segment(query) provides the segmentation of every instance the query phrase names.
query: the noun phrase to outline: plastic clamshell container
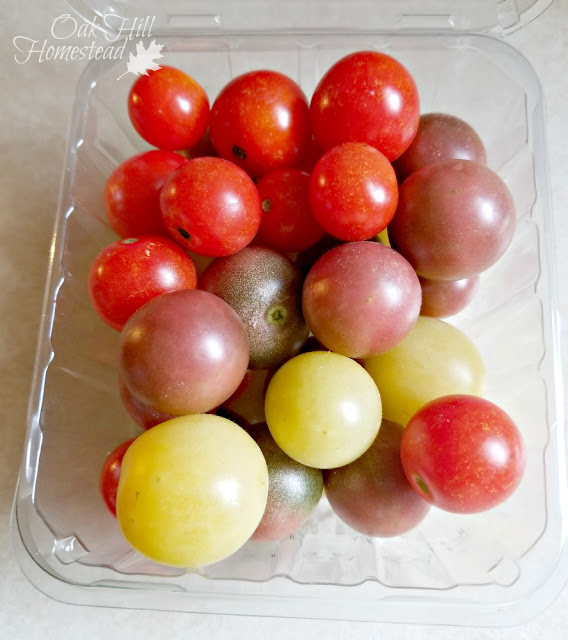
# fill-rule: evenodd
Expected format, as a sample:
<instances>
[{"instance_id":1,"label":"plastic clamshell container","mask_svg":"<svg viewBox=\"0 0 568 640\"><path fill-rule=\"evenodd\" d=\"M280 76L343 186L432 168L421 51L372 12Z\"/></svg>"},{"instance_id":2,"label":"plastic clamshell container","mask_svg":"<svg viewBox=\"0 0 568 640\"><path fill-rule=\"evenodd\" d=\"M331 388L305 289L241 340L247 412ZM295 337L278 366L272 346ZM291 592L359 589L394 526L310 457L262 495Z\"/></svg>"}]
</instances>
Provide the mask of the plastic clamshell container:
<instances>
[{"instance_id":1,"label":"plastic clamshell container","mask_svg":"<svg viewBox=\"0 0 568 640\"><path fill-rule=\"evenodd\" d=\"M502 626L527 620L544 608L560 591L568 574L566 544L568 495L567 460L552 225L545 145L543 100L538 80L528 62L504 41L503 32L531 18L548 3L479 1L422 3L194 2L189 16L186 3L166 2L160 8L128 3L75 3L84 19L96 20L112 12L127 19L158 15L151 38L164 45L162 63L183 68L203 85L211 100L232 77L256 68L271 68L287 74L299 83L309 99L321 75L340 57L355 50L374 49L393 55L409 69L418 84L422 112L443 111L463 118L477 130L486 145L489 165L507 182L516 202L517 226L513 242L500 262L483 274L474 303L450 320L476 342L488 371L486 396L508 411L522 431L527 447L527 469L518 491L501 506L480 515L454 515L434 509L414 531L392 539L370 539L351 530L333 514L325 498L302 530L279 543L249 543L227 560L190 573L149 562L128 546L98 493L98 474L103 461L112 448L141 431L128 417L119 399L116 366L118 333L104 326L89 305L85 281L92 258L116 237L105 222L101 191L114 166L147 147L129 123L125 101L134 76L117 80L125 71L127 59L93 61L87 66L77 89L51 253L29 410L28 438L13 510L13 547L24 572L38 588L54 598L73 603L123 607L317 618Z\"/></svg>"}]
</instances>

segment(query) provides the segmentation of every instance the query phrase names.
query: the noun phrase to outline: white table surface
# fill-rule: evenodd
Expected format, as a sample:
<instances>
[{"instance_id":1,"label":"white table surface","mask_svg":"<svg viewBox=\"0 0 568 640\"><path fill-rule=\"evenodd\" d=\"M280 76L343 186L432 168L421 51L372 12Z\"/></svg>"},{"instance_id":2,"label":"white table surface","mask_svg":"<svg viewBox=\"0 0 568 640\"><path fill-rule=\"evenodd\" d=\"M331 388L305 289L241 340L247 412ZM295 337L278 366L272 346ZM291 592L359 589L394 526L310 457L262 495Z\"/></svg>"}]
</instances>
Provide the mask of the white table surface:
<instances>
[{"instance_id":1,"label":"white table surface","mask_svg":"<svg viewBox=\"0 0 568 640\"><path fill-rule=\"evenodd\" d=\"M326 637L331 638L401 639L520 640L531 638L552 640L568 638L568 585L550 607L526 625L502 629L467 628L297 620L109 609L68 605L54 601L37 591L22 574L11 549L9 520L14 487L24 443L27 402L45 277L45 272L66 142L66 134L76 82L85 62L31 62L19 66L14 59L13 37L23 35L40 40L48 36L51 21L68 10L63 0L27 2L20 0L0 0L0 101L2 117L0 139L0 477L0 638L8 640L42 640L135 638L139 640L162 638L229 638L233 639ZM568 312L568 210L568 0L557 0L543 15L507 39L528 57L541 79L547 104L548 145L556 234L555 240L560 288L560 312L565 319ZM564 359L568 361L566 320L563 327Z\"/></svg>"}]
</instances>

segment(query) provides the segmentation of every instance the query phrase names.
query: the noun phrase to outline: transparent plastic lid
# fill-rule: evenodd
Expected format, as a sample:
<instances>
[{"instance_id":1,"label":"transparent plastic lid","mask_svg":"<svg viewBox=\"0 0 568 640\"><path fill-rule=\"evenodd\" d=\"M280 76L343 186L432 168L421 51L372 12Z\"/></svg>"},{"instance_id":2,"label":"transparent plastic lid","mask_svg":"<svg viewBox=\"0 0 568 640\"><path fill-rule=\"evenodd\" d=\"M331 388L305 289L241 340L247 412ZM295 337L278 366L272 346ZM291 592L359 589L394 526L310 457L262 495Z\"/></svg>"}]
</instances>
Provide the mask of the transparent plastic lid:
<instances>
[{"instance_id":1,"label":"transparent plastic lid","mask_svg":"<svg viewBox=\"0 0 568 640\"><path fill-rule=\"evenodd\" d=\"M154 0L66 0L72 10L88 23L95 22L102 32L116 33L125 19L151 16L153 32L231 31L250 32L268 31L349 29L366 30L412 30L509 33L534 19L550 5L553 0L428 0L382 0L378 2L370 0L249 0L166 0L158 3Z\"/></svg>"}]
</instances>

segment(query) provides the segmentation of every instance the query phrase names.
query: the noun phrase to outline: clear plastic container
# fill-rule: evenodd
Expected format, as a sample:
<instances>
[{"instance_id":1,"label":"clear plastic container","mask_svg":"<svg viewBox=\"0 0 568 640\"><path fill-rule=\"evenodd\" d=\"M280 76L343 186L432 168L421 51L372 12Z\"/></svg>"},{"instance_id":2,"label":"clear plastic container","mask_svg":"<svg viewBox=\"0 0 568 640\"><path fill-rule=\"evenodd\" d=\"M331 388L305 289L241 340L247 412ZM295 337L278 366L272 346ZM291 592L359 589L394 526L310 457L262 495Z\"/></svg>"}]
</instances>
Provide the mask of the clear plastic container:
<instances>
[{"instance_id":1,"label":"clear plastic container","mask_svg":"<svg viewBox=\"0 0 568 640\"><path fill-rule=\"evenodd\" d=\"M567 457L550 196L546 161L543 100L537 77L527 61L501 37L503 32L531 18L549 2L447 2L420 3L306 2L192 3L192 15L187 15L187 3L164 4L151 37L164 46L164 63L184 69L203 85L212 100L231 77L255 68L273 68L298 81L309 98L324 70L347 52L374 48L396 57L411 71L419 88L422 112L445 111L467 120L478 132L487 146L489 165L500 173L514 195L518 217L515 237L505 256L481 278L480 290L471 306L450 320L474 340L485 360L488 372L487 396L508 411L522 430L527 446L527 470L517 493L500 507L479 515L454 515L434 509L417 529L394 539L371 539L353 532L332 513L325 498L302 530L279 543L250 543L223 562L189 573L146 561L127 545L97 492L99 468L110 449L141 431L128 417L119 398L116 376L117 333L104 326L89 306L85 280L92 258L116 237L106 223L102 205L103 183L116 165L146 147L127 120L126 97L132 82L121 76L127 60L90 62L77 89L52 248L29 410L28 437L12 516L14 550L26 575L41 591L66 602L123 607L318 618L500 626L526 621L554 599L568 576L566 544L568 498ZM118 2L99 9L99 16L112 10L126 16L156 15L157 10ZM76 2L86 19L94 7ZM256 18L254 31L247 23L252 11Z\"/></svg>"}]
</instances>

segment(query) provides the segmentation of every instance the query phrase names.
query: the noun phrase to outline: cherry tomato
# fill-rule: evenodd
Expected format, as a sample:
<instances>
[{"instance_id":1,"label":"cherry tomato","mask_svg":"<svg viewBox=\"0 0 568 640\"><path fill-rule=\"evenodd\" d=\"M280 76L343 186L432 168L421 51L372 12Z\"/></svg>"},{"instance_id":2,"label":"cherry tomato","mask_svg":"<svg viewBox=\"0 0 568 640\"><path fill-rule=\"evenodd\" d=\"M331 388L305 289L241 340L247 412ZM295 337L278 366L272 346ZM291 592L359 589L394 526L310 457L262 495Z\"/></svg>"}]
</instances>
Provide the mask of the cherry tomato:
<instances>
[{"instance_id":1,"label":"cherry tomato","mask_svg":"<svg viewBox=\"0 0 568 640\"><path fill-rule=\"evenodd\" d=\"M301 354L289 360L277 370L268 385L265 401L266 422L275 441L288 456L305 465L321 469L338 467L353 461L367 450L374 440L379 429L382 416L380 393L369 374L354 360L333 352L315 351Z\"/></svg>"},{"instance_id":2,"label":"cherry tomato","mask_svg":"<svg viewBox=\"0 0 568 640\"><path fill-rule=\"evenodd\" d=\"M209 118L209 102L204 89L192 78L180 70L169 66L164 66L156 71L151 71L146 75L142 75L134 82L128 97L128 111L131 122L140 136L150 144L161 149L175 151L190 147L198 142L206 132Z\"/></svg>"},{"instance_id":3,"label":"cherry tomato","mask_svg":"<svg viewBox=\"0 0 568 640\"><path fill-rule=\"evenodd\" d=\"M408 259L420 276L435 280L457 280L475 275L487 269L501 257L511 242L515 230L516 218L513 198L500 176L484 165L468 160L450 160L427 166L411 174L400 187L398 209L388 228L391 245Z\"/></svg>"},{"instance_id":4,"label":"cherry tomato","mask_svg":"<svg viewBox=\"0 0 568 640\"><path fill-rule=\"evenodd\" d=\"M246 429L260 448L266 460L269 480L267 505L261 520L250 540L272 541L284 538L302 527L318 504L322 494L323 484L322 470L306 466L292 459L276 444L269 431L264 421Z\"/></svg>"},{"instance_id":5,"label":"cherry tomato","mask_svg":"<svg viewBox=\"0 0 568 640\"><path fill-rule=\"evenodd\" d=\"M325 150L345 142L364 142L378 149L392 162L406 150L415 136L419 123L420 111L418 91L412 77L406 68L391 56L375 51L361 51L346 56L334 64L326 73L318 84L311 100L310 113L312 129L316 142Z\"/></svg>"},{"instance_id":6,"label":"cherry tomato","mask_svg":"<svg viewBox=\"0 0 568 640\"><path fill-rule=\"evenodd\" d=\"M119 331L134 312L150 300L165 292L180 289L191 289L197 287L197 274L194 263L188 254L171 239L159 236L144 236L140 238L131 238L123 239L112 244L99 253L91 265L88 278L88 291L91 302L96 312L107 325Z\"/></svg>"},{"instance_id":7,"label":"cherry tomato","mask_svg":"<svg viewBox=\"0 0 568 640\"><path fill-rule=\"evenodd\" d=\"M478 274L467 278L456 280L430 280L421 277L419 278L422 292L422 303L420 314L426 316L442 318L454 315L465 308L472 300L478 288L480 278Z\"/></svg>"},{"instance_id":8,"label":"cherry tomato","mask_svg":"<svg viewBox=\"0 0 568 640\"><path fill-rule=\"evenodd\" d=\"M149 300L167 291L197 287L197 274L194 263L185 250L168 237L148 235L137 238L125 238L108 246L98 254L91 265L88 280L88 290L91 302L99 316L110 326L120 331L128 318L139 308Z\"/></svg>"},{"instance_id":9,"label":"cherry tomato","mask_svg":"<svg viewBox=\"0 0 568 640\"><path fill-rule=\"evenodd\" d=\"M181 155L170 151L152 150L131 157L115 169L108 178L104 191L104 208L111 227L120 237L134 237L151 234L168 235L160 213L160 190L167 177L182 164L186 161Z\"/></svg>"},{"instance_id":10,"label":"cherry tomato","mask_svg":"<svg viewBox=\"0 0 568 640\"><path fill-rule=\"evenodd\" d=\"M260 198L255 185L249 176L235 164L221 158L201 157L186 162L166 180L161 193L161 210L166 227L173 238L187 249L201 255L216 257L234 254L249 244L259 230L262 212Z\"/></svg>"},{"instance_id":11,"label":"cherry tomato","mask_svg":"<svg viewBox=\"0 0 568 640\"><path fill-rule=\"evenodd\" d=\"M127 450L136 438L133 438L121 444L110 453L105 460L102 466L99 477L99 489L105 503L111 513L116 517L116 499L121 470L122 461Z\"/></svg>"},{"instance_id":12,"label":"cherry tomato","mask_svg":"<svg viewBox=\"0 0 568 640\"><path fill-rule=\"evenodd\" d=\"M398 187L395 173L390 163L381 152L365 143L349 142L334 147L322 156L316 165L311 176L309 191L310 204L314 217L327 233L346 241L366 240L373 237L385 228L391 220L395 212L398 198Z\"/></svg>"},{"instance_id":13,"label":"cherry tomato","mask_svg":"<svg viewBox=\"0 0 568 640\"><path fill-rule=\"evenodd\" d=\"M282 169L269 173L258 181L257 186L262 203L263 214L259 230L254 242L259 242L280 251L293 253L306 250L316 244L324 236L324 231L315 219L310 208L309 197L310 177L308 173L295 169Z\"/></svg>"},{"instance_id":14,"label":"cherry tomato","mask_svg":"<svg viewBox=\"0 0 568 640\"><path fill-rule=\"evenodd\" d=\"M510 416L494 403L476 396L458 394L441 397L430 402L417 411L406 426L401 442L401 459L405 473L411 485L419 495L429 502L444 510L459 513L474 513L487 510L501 503L513 493L521 481L525 465L525 450L522 436Z\"/></svg>"},{"instance_id":15,"label":"cherry tomato","mask_svg":"<svg viewBox=\"0 0 568 640\"><path fill-rule=\"evenodd\" d=\"M417 320L421 303L421 293L418 278L407 260L395 251L377 242L362 241L345 243L327 252L312 266L305 279L302 296L302 305L304 316L312 333L326 348L352 358L364 358L384 352L392 348L406 336Z\"/></svg>"},{"instance_id":16,"label":"cherry tomato","mask_svg":"<svg viewBox=\"0 0 568 640\"><path fill-rule=\"evenodd\" d=\"M483 392L485 380L485 368L481 355L473 342L459 329L439 319L420 316L406 337L394 347L385 353L364 360L363 365L375 382L381 393L384 416L404 426L415 412L426 403L440 396L457 393L478 395Z\"/></svg>"},{"instance_id":17,"label":"cherry tomato","mask_svg":"<svg viewBox=\"0 0 568 640\"><path fill-rule=\"evenodd\" d=\"M300 163L311 145L308 102L300 87L290 78L278 72L258 69L235 78L224 87L212 106L210 122L210 134L213 145L221 157L232 161L256 178L276 169L294 167Z\"/></svg>"},{"instance_id":18,"label":"cherry tomato","mask_svg":"<svg viewBox=\"0 0 568 640\"><path fill-rule=\"evenodd\" d=\"M421 116L417 133L408 149L394 162L394 168L400 182L404 181L409 175L425 166L452 159L462 159L475 161L482 164L487 164L486 152L483 144L477 133L468 123L452 115L441 113L429 113Z\"/></svg>"},{"instance_id":19,"label":"cherry tomato","mask_svg":"<svg viewBox=\"0 0 568 640\"><path fill-rule=\"evenodd\" d=\"M358 458L349 464L338 468L324 471L324 479L325 493L334 512L347 524L356 530L369 536L388 537L400 535L414 528L425 518L431 505L415 493L407 480L400 459L400 448L403 430L402 426L383 418L378 434L370 448Z\"/></svg>"},{"instance_id":20,"label":"cherry tomato","mask_svg":"<svg viewBox=\"0 0 568 640\"><path fill-rule=\"evenodd\" d=\"M245 327L236 312L220 298L208 292L195 289L187 289L165 293L150 301L131 316L121 333L119 349L119 374L130 391L139 401L163 413L178 415L210 411L224 402L235 392L245 375L249 359L249 346Z\"/></svg>"},{"instance_id":21,"label":"cherry tomato","mask_svg":"<svg viewBox=\"0 0 568 640\"><path fill-rule=\"evenodd\" d=\"M161 412L139 401L130 391L121 379L119 379L119 389L120 397L125 408L132 419L140 426L146 430L177 416L170 414Z\"/></svg>"},{"instance_id":22,"label":"cherry tomato","mask_svg":"<svg viewBox=\"0 0 568 640\"><path fill-rule=\"evenodd\" d=\"M194 568L222 560L238 550L251 536L260 522L266 506L268 489L268 471L262 452L245 430L231 421L215 415L203 414L178 417L142 433L124 455L117 496L117 518L122 533L135 549L156 562L177 567Z\"/></svg>"},{"instance_id":23,"label":"cherry tomato","mask_svg":"<svg viewBox=\"0 0 568 640\"><path fill-rule=\"evenodd\" d=\"M249 246L231 256L216 259L206 268L199 280L199 287L218 296L227 302L238 314L246 328L250 347L250 369L276 368L298 353L308 335L308 329L301 310L302 275L300 270L291 259L275 250L264 246Z\"/></svg>"}]
</instances>

